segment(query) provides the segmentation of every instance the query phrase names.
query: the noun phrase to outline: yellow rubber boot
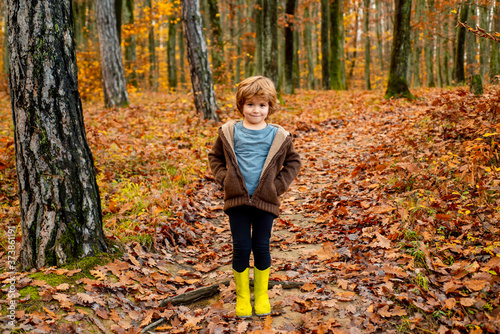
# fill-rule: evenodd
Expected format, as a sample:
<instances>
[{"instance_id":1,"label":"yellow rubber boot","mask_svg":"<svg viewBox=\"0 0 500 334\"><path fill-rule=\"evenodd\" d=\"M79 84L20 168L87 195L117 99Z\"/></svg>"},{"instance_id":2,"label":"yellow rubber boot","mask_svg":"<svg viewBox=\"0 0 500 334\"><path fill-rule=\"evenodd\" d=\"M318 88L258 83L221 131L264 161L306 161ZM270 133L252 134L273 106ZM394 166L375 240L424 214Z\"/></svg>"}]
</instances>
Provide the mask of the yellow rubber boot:
<instances>
[{"instance_id":1,"label":"yellow rubber boot","mask_svg":"<svg viewBox=\"0 0 500 334\"><path fill-rule=\"evenodd\" d=\"M270 268L262 271L254 267L254 289L255 311L256 316L262 316L267 315L271 313L271 308L268 295L268 282L269 278Z\"/></svg>"},{"instance_id":2,"label":"yellow rubber boot","mask_svg":"<svg viewBox=\"0 0 500 334\"><path fill-rule=\"evenodd\" d=\"M236 286L236 293L237 297L236 304L236 316L241 317L252 317L252 308L250 300L249 274L249 268L246 268L243 272L239 273L233 269L233 273Z\"/></svg>"}]
</instances>

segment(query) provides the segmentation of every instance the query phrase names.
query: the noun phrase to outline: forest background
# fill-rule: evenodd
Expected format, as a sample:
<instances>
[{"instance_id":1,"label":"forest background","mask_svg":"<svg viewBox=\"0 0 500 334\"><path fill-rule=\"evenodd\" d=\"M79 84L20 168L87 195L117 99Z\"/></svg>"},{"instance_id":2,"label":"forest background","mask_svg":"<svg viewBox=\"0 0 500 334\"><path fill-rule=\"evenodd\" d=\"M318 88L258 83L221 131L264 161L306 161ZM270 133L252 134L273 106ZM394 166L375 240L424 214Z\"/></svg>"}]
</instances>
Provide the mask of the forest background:
<instances>
[{"instance_id":1,"label":"forest background","mask_svg":"<svg viewBox=\"0 0 500 334\"><path fill-rule=\"evenodd\" d=\"M494 331L490 320L500 313L498 294L498 262L487 261L498 256L498 230L490 223L498 222L498 158L496 141L499 59L498 44L494 41L500 28L499 2L475 0L461 1L416 0L411 2L411 53L408 59L407 82L417 97L433 105L417 124L422 127L434 119L450 123L436 131L448 140L458 140L460 149L436 153L447 168L434 166L436 184L420 174L414 163L390 166L399 172L398 177L386 186L388 193L410 191L407 208L399 209L392 219L405 221L406 230L398 235L393 229L369 234L380 249L401 241L400 251L413 258L413 265L432 272L437 263L457 273L452 284L419 271L409 277L394 268L391 280L405 282L427 299L412 304L406 296L404 309L391 303L381 304L360 327L367 331L383 328L385 319L392 317L391 329L403 332L434 330L446 331ZM102 72L94 1L73 1L74 30L77 50L79 92L83 100L88 139L96 158L96 172L102 197L105 235L125 243L124 259L133 265L158 257L148 252L161 244L172 254L202 250L192 231L204 230L194 217L215 218L220 210L196 193L210 177L203 158L209 142L213 139L218 123L202 121L195 113L179 1L125 0L114 2L130 106L123 108L103 108ZM329 1L276 1L278 9L277 79L285 114L277 117L280 123L292 124L297 133L315 132L314 127L335 125L331 117L341 118L333 108L339 97L368 108L367 115L388 108L392 112L413 108L403 102L381 102L387 82L392 44L395 2L382 0L344 1L335 13ZM234 107L234 85L247 76L261 73L265 56L261 37L267 33L260 19L261 1L200 0L201 12L219 107L217 114L222 119L238 117ZM99 297L88 298L91 289L115 289L101 280L112 274L103 268L90 266L83 277L69 288L51 280L58 272L54 268L32 273L21 273L21 301L27 307L21 310L25 325L48 329L60 320L74 317L74 305L88 313ZM1 219L8 224L19 224L13 134L8 93L6 40L4 33L0 41L4 46L0 131ZM126 319L98 308L91 321L98 331L109 325L113 332L120 332L119 327L132 331L162 317L171 319L167 327L188 330L209 319L185 310L155 312L146 307L146 317L135 315ZM201 274L183 271L169 280L168 295L180 294L204 284L209 258L202 258ZM436 247L430 253L419 245L434 238L419 228L427 220L445 222L434 236L452 238L462 248L458 251ZM445 211L435 207L433 195L414 195L418 186L450 187L450 169L460 175L443 198L452 202ZM326 211L314 220L320 225L333 216L345 216L348 204L332 209L327 199L333 194L329 190L318 195L318 208ZM475 100L463 86L476 74L480 75L488 90L482 100ZM492 40L469 32L460 41L458 20L491 33ZM354 180L364 174L371 164L360 163L348 172ZM414 147L430 142L427 135L410 137L405 144ZM315 317L306 317L301 326L312 331L320 328ZM382 205L371 212L382 215L393 212L394 208ZM340 54L341 70L332 69L332 54ZM379 295L396 292L391 281L382 287ZM453 114L455 110L476 112L457 120ZM316 257L325 260L330 251L326 243ZM349 282L350 276L338 286L358 292ZM343 85L334 88L332 72L338 74ZM331 22L340 17L338 34L333 34ZM59 301L60 306L41 306L39 301ZM457 78L457 64L463 64L465 76ZM433 294L433 288L447 294L442 301ZM412 305L424 311L424 319L412 312ZM321 289L308 286L302 291L321 294ZM0 235L3 248L7 250L7 233ZM288 54L286 42L292 40L294 52ZM67 291L73 291L74 300L60 296ZM353 295L346 293L337 300L350 301ZM217 191L204 189L201 193L212 196ZM142 299L140 290L133 290L137 300ZM306 302L296 302L302 307L312 309ZM475 272L492 276L466 276ZM433 107L444 112L436 117ZM148 294L146 303L157 299ZM386 168L385 162L372 167ZM81 285L90 286L84 294ZM330 89L347 91L338 94ZM461 42L465 48L459 53Z\"/></svg>"}]
</instances>

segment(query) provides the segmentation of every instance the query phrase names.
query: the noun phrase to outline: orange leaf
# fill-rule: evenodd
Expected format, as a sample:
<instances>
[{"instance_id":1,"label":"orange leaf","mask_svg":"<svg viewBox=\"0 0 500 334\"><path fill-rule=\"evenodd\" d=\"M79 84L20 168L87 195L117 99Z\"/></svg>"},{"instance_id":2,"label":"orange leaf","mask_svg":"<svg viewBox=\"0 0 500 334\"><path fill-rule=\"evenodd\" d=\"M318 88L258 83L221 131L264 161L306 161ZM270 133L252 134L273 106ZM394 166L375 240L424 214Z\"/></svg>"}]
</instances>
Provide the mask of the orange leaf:
<instances>
[{"instance_id":1,"label":"orange leaf","mask_svg":"<svg viewBox=\"0 0 500 334\"><path fill-rule=\"evenodd\" d=\"M466 307L470 307L470 306L474 305L475 301L473 298L461 298L460 300L460 304Z\"/></svg>"},{"instance_id":2,"label":"orange leaf","mask_svg":"<svg viewBox=\"0 0 500 334\"><path fill-rule=\"evenodd\" d=\"M454 298L449 298L445 300L445 308L450 310L454 308L456 304L456 299Z\"/></svg>"},{"instance_id":3,"label":"orange leaf","mask_svg":"<svg viewBox=\"0 0 500 334\"><path fill-rule=\"evenodd\" d=\"M307 283L303 285L300 289L303 291L309 292L315 289L316 289L316 285L312 283Z\"/></svg>"}]
</instances>

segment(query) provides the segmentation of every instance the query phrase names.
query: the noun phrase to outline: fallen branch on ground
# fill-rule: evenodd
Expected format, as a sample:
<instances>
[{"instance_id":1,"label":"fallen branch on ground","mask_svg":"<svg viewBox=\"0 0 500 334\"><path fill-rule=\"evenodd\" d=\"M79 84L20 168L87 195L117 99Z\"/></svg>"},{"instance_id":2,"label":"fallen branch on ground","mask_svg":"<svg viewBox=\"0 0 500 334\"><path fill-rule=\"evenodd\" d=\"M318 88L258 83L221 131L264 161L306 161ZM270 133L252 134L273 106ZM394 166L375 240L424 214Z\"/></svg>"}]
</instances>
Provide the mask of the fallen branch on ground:
<instances>
[{"instance_id":1,"label":"fallen branch on ground","mask_svg":"<svg viewBox=\"0 0 500 334\"><path fill-rule=\"evenodd\" d=\"M229 286L231 279L227 279L221 282L213 284L209 286L194 290L175 296L164 299L160 303L160 307L165 307L170 304L174 306L190 304L201 300L209 298L219 293L220 285ZM295 289L299 288L305 284L304 282L278 281L269 281L269 289L277 285L281 285L283 289ZM161 318L142 329L141 333L146 333L162 325L167 319L165 318ZM253 286L253 280L251 280L249 285Z\"/></svg>"}]
</instances>

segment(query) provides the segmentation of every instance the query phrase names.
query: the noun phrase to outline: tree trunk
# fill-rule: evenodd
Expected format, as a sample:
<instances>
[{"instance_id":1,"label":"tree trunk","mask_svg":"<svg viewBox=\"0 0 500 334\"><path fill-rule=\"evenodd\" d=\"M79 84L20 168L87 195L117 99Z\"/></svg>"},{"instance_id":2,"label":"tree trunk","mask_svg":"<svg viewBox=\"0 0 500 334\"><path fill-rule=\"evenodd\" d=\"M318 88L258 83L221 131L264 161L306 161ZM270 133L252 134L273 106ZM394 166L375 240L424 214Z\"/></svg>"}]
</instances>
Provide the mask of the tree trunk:
<instances>
[{"instance_id":1,"label":"tree trunk","mask_svg":"<svg viewBox=\"0 0 500 334\"><path fill-rule=\"evenodd\" d=\"M456 42L456 47L454 53L454 57L453 80L455 85L460 85L465 83L465 72L464 68L465 54L465 35L466 31L464 27L459 26L458 28ZM460 12L459 22L466 22L468 14L469 4L469 0L462 4Z\"/></svg>"},{"instance_id":2,"label":"tree trunk","mask_svg":"<svg viewBox=\"0 0 500 334\"><path fill-rule=\"evenodd\" d=\"M426 83L427 87L436 87L435 81L434 72L434 58L433 51L435 46L434 45L435 38L434 37L435 34L433 26L427 26L425 30L426 34L425 43L425 52L426 74ZM427 0L427 12L432 18L434 10L434 0Z\"/></svg>"},{"instance_id":3,"label":"tree trunk","mask_svg":"<svg viewBox=\"0 0 500 334\"><path fill-rule=\"evenodd\" d=\"M476 53L476 49L477 43L475 34L466 32L466 38L465 42L466 52L466 76L470 78L477 72ZM475 0L471 0L466 21L472 28L477 26L476 18L476 14L477 8L475 2Z\"/></svg>"},{"instance_id":4,"label":"tree trunk","mask_svg":"<svg viewBox=\"0 0 500 334\"><path fill-rule=\"evenodd\" d=\"M262 38L263 46L262 52L263 58L263 75L271 79L274 83L278 92L281 92L281 84L279 79L278 60L278 3L274 0L263 0L263 34Z\"/></svg>"},{"instance_id":5,"label":"tree trunk","mask_svg":"<svg viewBox=\"0 0 500 334\"><path fill-rule=\"evenodd\" d=\"M252 60L248 59L249 53L242 54L243 40L243 36L245 36L246 30L246 24L242 24L243 17L247 17L245 12L249 7L242 4L242 0L237 0L236 5L237 3L236 18L236 22L241 25L241 35L240 33L241 38L238 38L236 45L236 53L238 56L236 60L235 67L235 73L234 82L238 84L241 80L242 64L242 56L245 61L244 64L245 64L244 69L245 73L248 73L248 69L247 66L251 65L251 61Z\"/></svg>"},{"instance_id":6,"label":"tree trunk","mask_svg":"<svg viewBox=\"0 0 500 334\"><path fill-rule=\"evenodd\" d=\"M218 116L216 112L218 108L214 90L212 75L208 58L208 53L207 46L203 32L202 23L200 12L199 4L197 0L181 0L181 13L189 63L191 75L191 79L195 105L197 112L203 115L204 119L211 119L218 120Z\"/></svg>"},{"instance_id":7,"label":"tree trunk","mask_svg":"<svg viewBox=\"0 0 500 334\"><path fill-rule=\"evenodd\" d=\"M75 40L77 48L81 48L85 41L84 34L84 29L86 22L86 14L87 6L86 2L78 2L74 1L73 4L74 29Z\"/></svg>"},{"instance_id":8,"label":"tree trunk","mask_svg":"<svg viewBox=\"0 0 500 334\"><path fill-rule=\"evenodd\" d=\"M384 69L383 49L382 40L382 17L380 1L382 0L375 0L376 10L376 29L377 47L377 51L379 63L380 65L381 73L383 73Z\"/></svg>"},{"instance_id":9,"label":"tree trunk","mask_svg":"<svg viewBox=\"0 0 500 334\"><path fill-rule=\"evenodd\" d=\"M329 57L329 33L329 0L321 0L321 46L322 68L322 85L324 90L330 90L330 80Z\"/></svg>"},{"instance_id":10,"label":"tree trunk","mask_svg":"<svg viewBox=\"0 0 500 334\"><path fill-rule=\"evenodd\" d=\"M491 49L490 64L489 74L490 82L494 82L498 83L498 79L496 79L496 76L500 75L500 44L490 40L491 45ZM495 32L500 32L500 1L496 0L495 3L493 22L493 27Z\"/></svg>"},{"instance_id":11,"label":"tree trunk","mask_svg":"<svg viewBox=\"0 0 500 334\"><path fill-rule=\"evenodd\" d=\"M208 0L208 14L210 22L211 33L212 39L212 66L214 75L214 79L215 83L219 83L222 81L224 74L224 66L225 62L224 57L224 44L221 25L218 4L217 0Z\"/></svg>"},{"instance_id":12,"label":"tree trunk","mask_svg":"<svg viewBox=\"0 0 500 334\"><path fill-rule=\"evenodd\" d=\"M393 44L391 54L391 59L389 73L388 86L385 94L385 98L389 98L394 97L398 98L403 97L413 99L414 97L409 90L406 77L408 61L407 60L410 53L410 29L411 7L411 0L396 0L394 20L393 39Z\"/></svg>"},{"instance_id":13,"label":"tree trunk","mask_svg":"<svg viewBox=\"0 0 500 334\"><path fill-rule=\"evenodd\" d=\"M394 23L393 19L394 17L394 1L385 1L383 2L384 6L384 17L386 18L385 23L385 30L386 32L390 32L393 27ZM392 51L392 41L390 42L386 42L384 45L384 54L389 58L387 62L390 62L390 58Z\"/></svg>"},{"instance_id":14,"label":"tree trunk","mask_svg":"<svg viewBox=\"0 0 500 334\"><path fill-rule=\"evenodd\" d=\"M168 80L170 90L175 91L177 88L177 75L176 52L177 18L175 15L171 15L169 19L168 32L167 52Z\"/></svg>"},{"instance_id":15,"label":"tree trunk","mask_svg":"<svg viewBox=\"0 0 500 334\"><path fill-rule=\"evenodd\" d=\"M255 44L256 42L256 52L255 56L256 58L256 74L262 75L263 71L263 31L263 0L257 0L255 7L255 13L254 15L255 19L256 39Z\"/></svg>"},{"instance_id":16,"label":"tree trunk","mask_svg":"<svg viewBox=\"0 0 500 334\"><path fill-rule=\"evenodd\" d=\"M186 83L185 64L186 54L184 38L183 25L180 25L178 30L179 34L178 38L179 50L179 60L180 82L184 87Z\"/></svg>"},{"instance_id":17,"label":"tree trunk","mask_svg":"<svg viewBox=\"0 0 500 334\"><path fill-rule=\"evenodd\" d=\"M122 22L123 2L125 0L114 0L116 23L117 34L119 42L120 46L121 44L121 40Z\"/></svg>"},{"instance_id":18,"label":"tree trunk","mask_svg":"<svg viewBox=\"0 0 500 334\"><path fill-rule=\"evenodd\" d=\"M136 68L136 62L137 58L136 53L136 38L134 34L132 34L125 39L125 64L128 72L128 76L127 80L135 87L138 87ZM134 25L134 0L125 0L125 24L132 26Z\"/></svg>"},{"instance_id":19,"label":"tree trunk","mask_svg":"<svg viewBox=\"0 0 500 334\"><path fill-rule=\"evenodd\" d=\"M444 86L448 87L449 86L451 85L451 81L450 60L451 60L450 55L450 51L451 49L449 39L449 20L445 18L444 29L444 36L445 36L443 48L444 50L443 62L444 80Z\"/></svg>"},{"instance_id":20,"label":"tree trunk","mask_svg":"<svg viewBox=\"0 0 500 334\"><path fill-rule=\"evenodd\" d=\"M148 78L150 87L153 91L157 91L159 86L158 77L158 62L156 54L155 24L154 17L152 0L147 0L145 6L149 8L150 16L150 22L148 32L148 40L149 62L149 74Z\"/></svg>"},{"instance_id":21,"label":"tree trunk","mask_svg":"<svg viewBox=\"0 0 500 334\"><path fill-rule=\"evenodd\" d=\"M129 105L129 99L127 91L120 46L118 40L118 35L116 29L115 14L112 0L102 0L96 2L96 13L99 41L101 60L104 101L106 108L118 106L119 107Z\"/></svg>"},{"instance_id":22,"label":"tree trunk","mask_svg":"<svg viewBox=\"0 0 500 334\"><path fill-rule=\"evenodd\" d=\"M293 85L295 89L299 89L301 88L301 84L300 65L302 61L301 57L304 53L299 52L300 44L300 35L298 29L295 29L293 33L294 39L294 53L295 53L293 65Z\"/></svg>"},{"instance_id":23,"label":"tree trunk","mask_svg":"<svg viewBox=\"0 0 500 334\"><path fill-rule=\"evenodd\" d=\"M307 73L307 89L314 89L314 63L312 41L312 24L310 20L310 10L308 6L304 10L304 16L305 20L304 25L305 25L303 35L303 42L306 55Z\"/></svg>"},{"instance_id":24,"label":"tree trunk","mask_svg":"<svg viewBox=\"0 0 500 334\"><path fill-rule=\"evenodd\" d=\"M339 90L346 89L345 80L342 79L343 75L343 46L344 42L341 27L343 25L341 11L341 0L335 0L330 3L330 76L330 87L334 90Z\"/></svg>"},{"instance_id":25,"label":"tree trunk","mask_svg":"<svg viewBox=\"0 0 500 334\"><path fill-rule=\"evenodd\" d=\"M371 63L370 54L370 35L369 22L370 4L370 0L364 0L364 24L365 46L365 87L367 90L371 90L370 73L370 61Z\"/></svg>"},{"instance_id":26,"label":"tree trunk","mask_svg":"<svg viewBox=\"0 0 500 334\"><path fill-rule=\"evenodd\" d=\"M486 73L486 68L488 60L488 54L489 52L487 40L486 38L480 38L479 46L480 50L479 56L480 66L480 72L481 76L484 80ZM488 30L488 14L489 8L487 3L480 8L480 27L485 30Z\"/></svg>"},{"instance_id":27,"label":"tree trunk","mask_svg":"<svg viewBox=\"0 0 500 334\"><path fill-rule=\"evenodd\" d=\"M438 26L438 33L436 36L436 45L437 43L436 52L436 62L435 60L437 67L437 79L439 87L443 87L444 85L443 69L441 53L442 53L443 41L443 31L442 26Z\"/></svg>"},{"instance_id":28,"label":"tree trunk","mask_svg":"<svg viewBox=\"0 0 500 334\"><path fill-rule=\"evenodd\" d=\"M297 5L297 0L286 0L285 15L285 27L284 31L285 43L285 51L284 49L285 56L284 73L285 71L284 90L285 94L294 94L294 87L293 76L295 55L294 38L294 18L295 12Z\"/></svg>"},{"instance_id":29,"label":"tree trunk","mask_svg":"<svg viewBox=\"0 0 500 334\"><path fill-rule=\"evenodd\" d=\"M421 83L420 70L420 58L422 51L421 43L420 40L421 32L419 28L412 29L411 35L413 35L413 49L411 52L411 65L408 77L412 87L419 87L423 84ZM420 24L423 19L422 14L422 10L426 0L416 0L415 7L415 16L416 24L420 25Z\"/></svg>"},{"instance_id":30,"label":"tree trunk","mask_svg":"<svg viewBox=\"0 0 500 334\"><path fill-rule=\"evenodd\" d=\"M76 54L72 28L71 1L46 0L35 2L29 1L7 0L10 68L9 77L16 152L16 166L19 188L22 235L20 261L24 270L60 265L107 250L102 224L100 198L95 176L93 158L86 139L81 102L78 90Z\"/></svg>"},{"instance_id":31,"label":"tree trunk","mask_svg":"<svg viewBox=\"0 0 500 334\"><path fill-rule=\"evenodd\" d=\"M354 34L353 39L353 51L351 59L352 59L351 65L348 76L348 80L351 81L352 79L355 66L357 57L357 37L358 33L357 33L359 26L359 17L358 12L359 12L357 7L354 8L355 12L354 14L355 16Z\"/></svg>"}]
</instances>

